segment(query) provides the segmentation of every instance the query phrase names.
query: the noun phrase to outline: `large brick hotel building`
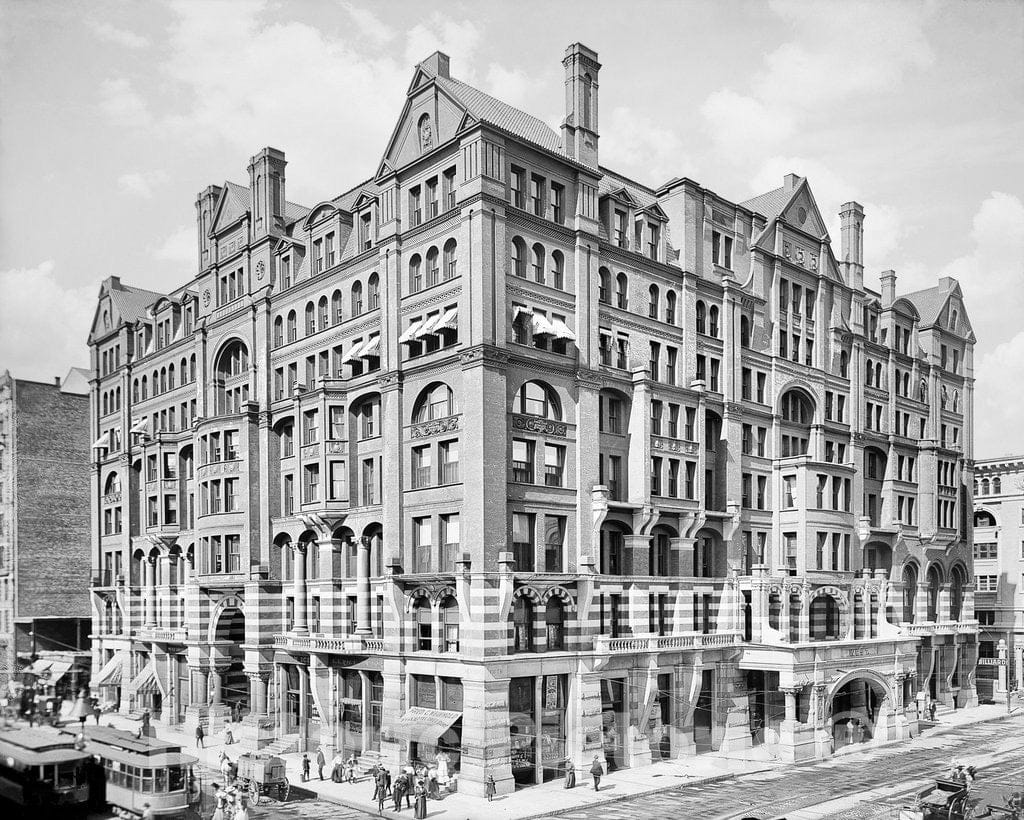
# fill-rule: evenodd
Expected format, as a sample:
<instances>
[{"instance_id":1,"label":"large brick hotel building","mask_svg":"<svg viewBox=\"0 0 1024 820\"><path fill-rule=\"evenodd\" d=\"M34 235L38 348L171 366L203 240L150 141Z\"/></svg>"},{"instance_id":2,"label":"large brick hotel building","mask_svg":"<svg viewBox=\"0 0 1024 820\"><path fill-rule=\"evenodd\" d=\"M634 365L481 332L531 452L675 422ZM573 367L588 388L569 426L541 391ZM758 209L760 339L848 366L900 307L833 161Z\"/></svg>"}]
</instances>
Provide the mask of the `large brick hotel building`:
<instances>
[{"instance_id":1,"label":"large brick hotel building","mask_svg":"<svg viewBox=\"0 0 1024 820\"><path fill-rule=\"evenodd\" d=\"M90 341L94 368L94 683L124 711L151 708L161 721L216 726L240 702L246 742L308 748L321 744L391 761L446 752L464 790L480 791L488 773L502 790L556 776L569 758L581 767L597 753L614 768L771 742L787 760L827 756L850 718L866 725L865 741L906 737L916 724L918 699L971 702L976 649L971 557L972 331L956 281L897 297L893 272L882 273L880 294L864 288L862 207L846 203L837 254L807 180L790 174L778 188L738 204L685 177L651 188L599 165L598 55L578 43L565 53L566 113L560 132L450 76L448 57L437 52L416 67L394 132L370 178L309 208L286 201L284 153L267 147L250 159L247 184L209 186L197 196L197 269L164 295L105 280Z\"/></svg>"}]
</instances>

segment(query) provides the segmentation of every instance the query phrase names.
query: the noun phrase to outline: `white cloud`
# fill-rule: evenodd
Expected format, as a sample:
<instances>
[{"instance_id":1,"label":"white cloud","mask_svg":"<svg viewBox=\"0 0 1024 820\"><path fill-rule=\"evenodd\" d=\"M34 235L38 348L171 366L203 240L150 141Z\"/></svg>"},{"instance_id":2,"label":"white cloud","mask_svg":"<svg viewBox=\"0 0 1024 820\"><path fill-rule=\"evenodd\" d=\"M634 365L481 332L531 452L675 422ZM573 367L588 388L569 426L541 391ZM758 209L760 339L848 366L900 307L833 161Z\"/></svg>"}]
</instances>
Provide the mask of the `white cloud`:
<instances>
[{"instance_id":1,"label":"white cloud","mask_svg":"<svg viewBox=\"0 0 1024 820\"><path fill-rule=\"evenodd\" d=\"M627 172L633 172L640 178L656 186L684 173L688 175L696 174L693 165L684 153L681 139L674 131L659 126L630 108L622 106L604 114L605 118L601 126L603 134L600 147L602 164Z\"/></svg>"},{"instance_id":2,"label":"white cloud","mask_svg":"<svg viewBox=\"0 0 1024 820\"><path fill-rule=\"evenodd\" d=\"M161 245L151 250L153 257L158 260L180 263L196 264L198 251L198 243L195 225L184 225L168 236Z\"/></svg>"},{"instance_id":3,"label":"white cloud","mask_svg":"<svg viewBox=\"0 0 1024 820\"><path fill-rule=\"evenodd\" d=\"M975 458L996 457L1024 453L1024 405L1020 400L1020 385L1024 383L1024 330L982 357L976 368L975 421Z\"/></svg>"},{"instance_id":4,"label":"white cloud","mask_svg":"<svg viewBox=\"0 0 1024 820\"><path fill-rule=\"evenodd\" d=\"M167 183L170 176L163 170L148 171L127 173L119 176L117 181L119 189L126 194L146 199L152 198L155 188Z\"/></svg>"},{"instance_id":5,"label":"white cloud","mask_svg":"<svg viewBox=\"0 0 1024 820\"><path fill-rule=\"evenodd\" d=\"M361 37L368 39L375 46L385 45L393 40L396 35L395 31L385 24L369 9L359 8L350 3L342 3L343 7L350 17Z\"/></svg>"},{"instance_id":6,"label":"white cloud","mask_svg":"<svg viewBox=\"0 0 1024 820\"><path fill-rule=\"evenodd\" d=\"M469 20L455 21L435 12L427 21L412 27L406 34L405 64L411 66L421 61L436 51L441 51L450 56L453 63L464 66L459 76L470 81L475 81L475 74L470 70L473 59L482 39L482 33L476 24Z\"/></svg>"},{"instance_id":7,"label":"white cloud","mask_svg":"<svg viewBox=\"0 0 1024 820\"><path fill-rule=\"evenodd\" d=\"M712 138L722 152L728 155L751 156L759 155L781 143L793 133L795 126L792 115L782 110L771 108L761 101L752 97L740 94L727 87L710 94L700 108Z\"/></svg>"},{"instance_id":8,"label":"white cloud","mask_svg":"<svg viewBox=\"0 0 1024 820\"><path fill-rule=\"evenodd\" d=\"M149 47L150 43L149 39L134 32L118 28L107 22L94 22L89 25L99 39L130 49L137 50Z\"/></svg>"},{"instance_id":9,"label":"white cloud","mask_svg":"<svg viewBox=\"0 0 1024 820\"><path fill-rule=\"evenodd\" d=\"M119 125L131 127L146 127L152 122L152 117L143 99L134 89L127 78L117 78L104 80L100 86L100 106L109 115L113 122Z\"/></svg>"},{"instance_id":10,"label":"white cloud","mask_svg":"<svg viewBox=\"0 0 1024 820\"><path fill-rule=\"evenodd\" d=\"M56 265L53 260L46 260L35 267L0 271L0 342L3 358L0 367L8 369L17 377L48 381L57 376L63 377L71 366L86 366L88 362L87 339L96 303L96 290L94 286L67 288L55 276Z\"/></svg>"}]
</instances>

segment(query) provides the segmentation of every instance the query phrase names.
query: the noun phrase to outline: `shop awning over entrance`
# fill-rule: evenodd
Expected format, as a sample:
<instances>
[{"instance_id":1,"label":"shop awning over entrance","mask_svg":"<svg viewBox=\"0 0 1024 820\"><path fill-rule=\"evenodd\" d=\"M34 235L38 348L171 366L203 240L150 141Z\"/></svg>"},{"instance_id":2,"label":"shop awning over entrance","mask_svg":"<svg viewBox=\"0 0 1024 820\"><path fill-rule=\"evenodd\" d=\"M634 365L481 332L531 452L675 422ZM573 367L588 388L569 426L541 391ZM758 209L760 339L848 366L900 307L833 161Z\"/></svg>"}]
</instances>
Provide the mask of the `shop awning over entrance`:
<instances>
[{"instance_id":1,"label":"shop awning over entrance","mask_svg":"<svg viewBox=\"0 0 1024 820\"><path fill-rule=\"evenodd\" d=\"M146 664L146 665L132 681L129 688L139 694L160 694L160 690L152 662Z\"/></svg>"},{"instance_id":2,"label":"shop awning over entrance","mask_svg":"<svg viewBox=\"0 0 1024 820\"><path fill-rule=\"evenodd\" d=\"M49 676L46 681L50 685L55 685L71 668L73 664L71 662L54 660L49 669Z\"/></svg>"},{"instance_id":3,"label":"shop awning over entrance","mask_svg":"<svg viewBox=\"0 0 1024 820\"><path fill-rule=\"evenodd\" d=\"M117 686L122 685L124 678L124 655L117 653L102 668L99 674L91 681L91 686Z\"/></svg>"},{"instance_id":4,"label":"shop awning over entrance","mask_svg":"<svg viewBox=\"0 0 1024 820\"><path fill-rule=\"evenodd\" d=\"M432 709L420 707L412 707L403 714L400 719L391 726L391 733L398 739L421 743L436 744L438 738L454 725L462 716L462 712Z\"/></svg>"}]
</instances>

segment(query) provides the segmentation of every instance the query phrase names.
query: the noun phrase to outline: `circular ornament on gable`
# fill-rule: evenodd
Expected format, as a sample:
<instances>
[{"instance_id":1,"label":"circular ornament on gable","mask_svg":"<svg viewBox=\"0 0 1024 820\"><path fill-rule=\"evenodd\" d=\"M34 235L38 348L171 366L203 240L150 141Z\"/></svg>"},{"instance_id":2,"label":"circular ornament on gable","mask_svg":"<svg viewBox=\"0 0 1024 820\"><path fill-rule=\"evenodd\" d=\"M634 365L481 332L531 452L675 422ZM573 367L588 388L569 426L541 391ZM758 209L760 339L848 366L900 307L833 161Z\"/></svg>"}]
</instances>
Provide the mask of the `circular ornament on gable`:
<instances>
[{"instance_id":1,"label":"circular ornament on gable","mask_svg":"<svg viewBox=\"0 0 1024 820\"><path fill-rule=\"evenodd\" d=\"M202 296L203 300L204 306L209 306L211 299L211 294L209 289L205 289Z\"/></svg>"},{"instance_id":2,"label":"circular ornament on gable","mask_svg":"<svg viewBox=\"0 0 1024 820\"><path fill-rule=\"evenodd\" d=\"M801 224L801 225L805 223L807 218L807 211L804 207L800 207L797 212L798 218Z\"/></svg>"}]
</instances>

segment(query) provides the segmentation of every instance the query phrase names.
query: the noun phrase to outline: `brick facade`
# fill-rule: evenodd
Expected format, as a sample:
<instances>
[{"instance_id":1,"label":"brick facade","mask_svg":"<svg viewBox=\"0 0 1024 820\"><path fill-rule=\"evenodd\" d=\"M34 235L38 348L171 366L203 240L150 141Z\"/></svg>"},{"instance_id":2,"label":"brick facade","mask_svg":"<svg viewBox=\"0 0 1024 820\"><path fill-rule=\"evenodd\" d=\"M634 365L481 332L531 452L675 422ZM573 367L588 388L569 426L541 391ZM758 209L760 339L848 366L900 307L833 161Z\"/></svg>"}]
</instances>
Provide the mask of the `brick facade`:
<instances>
[{"instance_id":1,"label":"brick facade","mask_svg":"<svg viewBox=\"0 0 1024 820\"><path fill-rule=\"evenodd\" d=\"M287 202L284 153L268 147L251 158L248 185L209 186L197 196L198 275L165 296L106 280L93 331L93 432L107 438L93 474L96 661L104 690L124 708L160 708L162 720L219 725L232 703L243 703L246 742L283 738L309 749L321 744L390 761L447 751L472 793L492 774L500 790L558 775L567 759L584 768L596 753L613 767L770 741L790 760L829 755L833 729L853 717L871 725L870 738L904 738L916 722L915 697L970 702L976 649L969 548L973 336L956 282L896 298L894 274L877 294L863 287L863 209L844 205L840 254L835 255L807 180L790 174L774 192L737 204L684 177L653 189L598 166L597 54L577 44L565 53L567 108L562 134L454 79L442 53L417 65L398 123L374 178L310 208Z\"/></svg>"}]
</instances>

